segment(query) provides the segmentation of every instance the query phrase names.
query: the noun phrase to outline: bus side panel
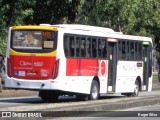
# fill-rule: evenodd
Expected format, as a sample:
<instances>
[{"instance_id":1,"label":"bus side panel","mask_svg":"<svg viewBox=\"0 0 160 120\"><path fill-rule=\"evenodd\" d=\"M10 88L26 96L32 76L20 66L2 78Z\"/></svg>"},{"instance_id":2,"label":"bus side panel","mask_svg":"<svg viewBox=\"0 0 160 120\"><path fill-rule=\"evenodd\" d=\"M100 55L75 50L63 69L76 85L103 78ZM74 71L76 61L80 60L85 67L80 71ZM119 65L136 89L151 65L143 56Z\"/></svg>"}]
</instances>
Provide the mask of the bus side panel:
<instances>
[{"instance_id":1,"label":"bus side panel","mask_svg":"<svg viewBox=\"0 0 160 120\"><path fill-rule=\"evenodd\" d=\"M100 81L100 93L106 93L107 87L108 68L108 60L104 60L88 59L76 59L66 58L66 75L64 79L63 77L63 81L65 78L65 84L62 82L64 84L63 86L63 90L65 91L69 91L74 92L83 93L87 94L90 93L90 89L92 81L94 77L94 76L98 76L98 77ZM65 66L64 62L63 61L63 66ZM62 73L62 72L63 71L59 72Z\"/></svg>"},{"instance_id":2,"label":"bus side panel","mask_svg":"<svg viewBox=\"0 0 160 120\"><path fill-rule=\"evenodd\" d=\"M66 65L67 63L66 67L67 65L66 70L66 76L97 76L98 74L98 60L96 60L92 59L94 60L89 59L91 60L87 59L89 60L85 59L66 59Z\"/></svg>"},{"instance_id":3,"label":"bus side panel","mask_svg":"<svg viewBox=\"0 0 160 120\"><path fill-rule=\"evenodd\" d=\"M143 66L139 67L137 67L137 63L144 63L141 61L127 61L129 62L125 61L118 61L117 70L117 74L116 87L116 91L117 93L124 92L133 92L134 90L134 86L136 79L139 76L142 80L143 78Z\"/></svg>"},{"instance_id":4,"label":"bus side panel","mask_svg":"<svg viewBox=\"0 0 160 120\"><path fill-rule=\"evenodd\" d=\"M80 75L83 76L97 76L98 72L97 74L99 68L98 67L98 61L96 60L91 60L83 59L78 60L81 61L79 63Z\"/></svg>"}]
</instances>

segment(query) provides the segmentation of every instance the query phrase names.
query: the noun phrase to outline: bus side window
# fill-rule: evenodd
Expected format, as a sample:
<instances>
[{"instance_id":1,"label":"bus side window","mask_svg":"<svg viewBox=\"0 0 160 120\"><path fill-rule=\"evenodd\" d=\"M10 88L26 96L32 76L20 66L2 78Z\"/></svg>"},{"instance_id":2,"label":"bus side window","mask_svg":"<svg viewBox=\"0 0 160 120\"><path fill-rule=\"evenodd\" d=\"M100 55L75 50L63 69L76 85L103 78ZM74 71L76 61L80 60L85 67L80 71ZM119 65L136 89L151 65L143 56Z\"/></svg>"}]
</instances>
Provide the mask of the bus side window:
<instances>
[{"instance_id":1,"label":"bus side window","mask_svg":"<svg viewBox=\"0 0 160 120\"><path fill-rule=\"evenodd\" d=\"M127 47L125 43L125 41L123 41L122 44L122 59L126 59L126 54L127 52L126 53L127 49L126 50Z\"/></svg>"},{"instance_id":2,"label":"bus side window","mask_svg":"<svg viewBox=\"0 0 160 120\"><path fill-rule=\"evenodd\" d=\"M80 57L80 38L78 37L76 37L75 44L76 57Z\"/></svg>"},{"instance_id":3,"label":"bus side window","mask_svg":"<svg viewBox=\"0 0 160 120\"><path fill-rule=\"evenodd\" d=\"M135 60L138 60L138 44L139 43L135 42Z\"/></svg>"},{"instance_id":4,"label":"bus side window","mask_svg":"<svg viewBox=\"0 0 160 120\"><path fill-rule=\"evenodd\" d=\"M91 39L89 37L86 41L86 57L91 57Z\"/></svg>"},{"instance_id":5,"label":"bus side window","mask_svg":"<svg viewBox=\"0 0 160 120\"><path fill-rule=\"evenodd\" d=\"M142 43L140 41L138 44L138 60L142 60Z\"/></svg>"},{"instance_id":6,"label":"bus side window","mask_svg":"<svg viewBox=\"0 0 160 120\"><path fill-rule=\"evenodd\" d=\"M95 58L97 57L97 40L93 38L92 41L92 57Z\"/></svg>"},{"instance_id":7,"label":"bus side window","mask_svg":"<svg viewBox=\"0 0 160 120\"><path fill-rule=\"evenodd\" d=\"M70 50L69 45L69 37L68 36L64 36L64 52L67 58L69 55L69 48Z\"/></svg>"},{"instance_id":8,"label":"bus side window","mask_svg":"<svg viewBox=\"0 0 160 120\"><path fill-rule=\"evenodd\" d=\"M70 50L69 51L70 57L74 57L75 54L74 49L75 48L74 37L70 37L69 41L71 42L69 42Z\"/></svg>"},{"instance_id":9,"label":"bus side window","mask_svg":"<svg viewBox=\"0 0 160 120\"><path fill-rule=\"evenodd\" d=\"M122 42L120 40L118 43L118 59L120 59L121 61L122 57Z\"/></svg>"},{"instance_id":10,"label":"bus side window","mask_svg":"<svg viewBox=\"0 0 160 120\"><path fill-rule=\"evenodd\" d=\"M134 46L134 42L130 42L130 51L129 49L130 53L130 59L133 60L134 60L134 51L135 53Z\"/></svg>"},{"instance_id":11,"label":"bus side window","mask_svg":"<svg viewBox=\"0 0 160 120\"><path fill-rule=\"evenodd\" d=\"M100 39L98 39L98 58L102 58L102 40Z\"/></svg>"},{"instance_id":12,"label":"bus side window","mask_svg":"<svg viewBox=\"0 0 160 120\"><path fill-rule=\"evenodd\" d=\"M107 41L104 39L99 39L98 42L98 58L107 58L107 43L106 45Z\"/></svg>"},{"instance_id":13,"label":"bus side window","mask_svg":"<svg viewBox=\"0 0 160 120\"><path fill-rule=\"evenodd\" d=\"M64 36L64 52L67 58L68 57L73 57L74 55L74 40L73 36Z\"/></svg>"},{"instance_id":14,"label":"bus side window","mask_svg":"<svg viewBox=\"0 0 160 120\"><path fill-rule=\"evenodd\" d=\"M103 47L102 48L104 49L102 50L103 51L103 58L107 58L107 40L105 39L103 40ZM104 47L104 48L103 47Z\"/></svg>"},{"instance_id":15,"label":"bus side window","mask_svg":"<svg viewBox=\"0 0 160 120\"><path fill-rule=\"evenodd\" d=\"M85 38L81 38L81 47L80 45L81 49L81 57L86 57L86 39Z\"/></svg>"},{"instance_id":16,"label":"bus side window","mask_svg":"<svg viewBox=\"0 0 160 120\"><path fill-rule=\"evenodd\" d=\"M129 60L130 56L130 44L127 40L125 47L126 47L126 59Z\"/></svg>"}]
</instances>

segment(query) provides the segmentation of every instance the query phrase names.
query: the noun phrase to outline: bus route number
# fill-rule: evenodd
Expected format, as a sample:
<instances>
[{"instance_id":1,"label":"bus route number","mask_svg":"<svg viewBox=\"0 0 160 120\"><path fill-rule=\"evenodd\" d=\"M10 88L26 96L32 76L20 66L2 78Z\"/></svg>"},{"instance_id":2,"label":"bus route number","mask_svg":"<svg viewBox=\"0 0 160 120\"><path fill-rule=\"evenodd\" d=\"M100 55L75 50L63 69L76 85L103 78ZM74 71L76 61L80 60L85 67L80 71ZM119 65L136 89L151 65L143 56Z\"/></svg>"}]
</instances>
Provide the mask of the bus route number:
<instances>
[{"instance_id":1,"label":"bus route number","mask_svg":"<svg viewBox=\"0 0 160 120\"><path fill-rule=\"evenodd\" d=\"M43 37L51 38L51 32L43 32Z\"/></svg>"}]
</instances>

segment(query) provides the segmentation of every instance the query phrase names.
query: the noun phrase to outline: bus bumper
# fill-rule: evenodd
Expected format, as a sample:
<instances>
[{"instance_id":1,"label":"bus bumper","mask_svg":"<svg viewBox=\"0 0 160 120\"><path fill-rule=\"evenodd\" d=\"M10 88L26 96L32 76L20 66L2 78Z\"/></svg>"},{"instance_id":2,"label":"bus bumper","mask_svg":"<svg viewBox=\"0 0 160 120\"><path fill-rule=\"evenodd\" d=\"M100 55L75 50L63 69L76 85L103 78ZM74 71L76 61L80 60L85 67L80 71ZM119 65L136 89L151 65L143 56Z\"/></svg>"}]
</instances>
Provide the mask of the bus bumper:
<instances>
[{"instance_id":1,"label":"bus bumper","mask_svg":"<svg viewBox=\"0 0 160 120\"><path fill-rule=\"evenodd\" d=\"M31 80L17 79L13 78L15 79L8 77L5 79L5 86L6 88L21 89L27 89L34 90L38 90L47 89L45 90L51 89L51 83L52 79L46 80Z\"/></svg>"}]
</instances>

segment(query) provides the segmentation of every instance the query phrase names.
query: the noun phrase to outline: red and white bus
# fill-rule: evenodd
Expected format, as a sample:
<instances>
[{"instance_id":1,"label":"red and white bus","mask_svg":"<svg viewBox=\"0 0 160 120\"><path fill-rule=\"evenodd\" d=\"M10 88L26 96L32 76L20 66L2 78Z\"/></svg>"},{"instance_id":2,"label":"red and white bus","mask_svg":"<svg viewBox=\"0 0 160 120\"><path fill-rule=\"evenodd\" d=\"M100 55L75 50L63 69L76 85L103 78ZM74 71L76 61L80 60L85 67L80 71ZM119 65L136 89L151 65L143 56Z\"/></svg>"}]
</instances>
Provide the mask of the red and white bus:
<instances>
[{"instance_id":1,"label":"red and white bus","mask_svg":"<svg viewBox=\"0 0 160 120\"><path fill-rule=\"evenodd\" d=\"M118 33L111 29L107 28L83 25L67 24L55 25L41 24L36 26L14 26L9 28L8 40L6 54L6 75L5 84L6 88L35 90L39 91L39 96L46 101L56 100L61 95L75 95L79 98L94 100L98 99L101 94L109 94L120 93L127 96L137 96L140 91L151 91L152 87L152 39L148 37L135 36Z\"/></svg>"}]
</instances>

